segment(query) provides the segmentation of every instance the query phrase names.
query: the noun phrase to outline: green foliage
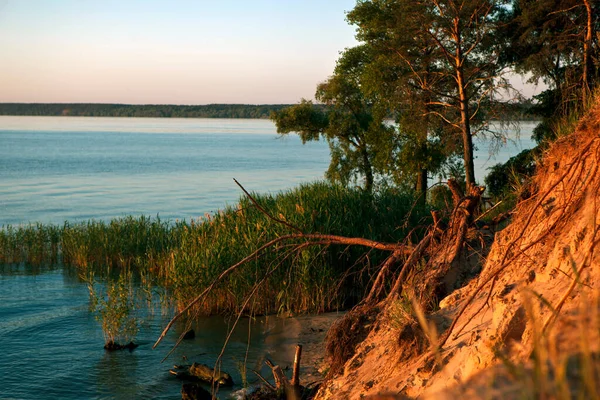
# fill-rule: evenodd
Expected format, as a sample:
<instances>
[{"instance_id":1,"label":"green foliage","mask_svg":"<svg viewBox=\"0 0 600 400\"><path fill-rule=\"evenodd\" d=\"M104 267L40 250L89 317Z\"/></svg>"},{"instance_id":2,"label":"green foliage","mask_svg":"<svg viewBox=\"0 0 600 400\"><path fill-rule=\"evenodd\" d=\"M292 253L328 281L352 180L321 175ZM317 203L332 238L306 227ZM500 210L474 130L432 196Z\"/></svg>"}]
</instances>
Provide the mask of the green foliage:
<instances>
[{"instance_id":1,"label":"green foliage","mask_svg":"<svg viewBox=\"0 0 600 400\"><path fill-rule=\"evenodd\" d=\"M432 2L405 0L360 0L347 17L349 22L357 26L357 39L370 46L380 68L379 74L374 74L373 90L379 94L398 118L400 130L415 145L401 148L409 152L415 148L424 149L415 160L418 169L422 170L440 168L439 155L463 154L466 180L469 185L474 184L473 150L472 137L478 130L486 130L492 115L492 106L498 103L491 100L497 91L508 88L506 80L500 76L504 65L500 57L504 43L497 40L495 34L506 11L507 0L476 0L462 1L448 0Z\"/></svg>"},{"instance_id":2,"label":"green foliage","mask_svg":"<svg viewBox=\"0 0 600 400\"><path fill-rule=\"evenodd\" d=\"M27 232L52 229L57 232L57 255L67 265L76 267L84 276L93 271L96 275L107 276L109 271L133 271L135 275L150 276L153 282L168 289L175 302L181 305L197 295L225 269L249 255L269 240L291 233L289 229L265 216L246 198L241 198L239 205L198 220L169 222L145 217L127 217L106 222L92 221L76 224L65 223L62 227L29 226L0 229L0 255L10 262L34 261L44 263L47 259L30 259L26 248L16 254L13 244ZM286 241L282 244L242 267L226 279L198 309L205 314L236 312L249 290L271 269L278 267L267 279L258 297L251 302L253 313L300 312L321 312L350 306L363 296L375 268L388 254L363 248L341 246L309 247L290 253ZM397 242L406 239L417 241L422 232L411 229L427 222L430 214L425 206L413 207L416 198L393 187L372 193L319 182L275 195L255 195L257 202L272 215L285 220L306 232L358 237L387 242ZM39 247L49 247L47 236L37 235Z\"/></svg>"},{"instance_id":3,"label":"green foliage","mask_svg":"<svg viewBox=\"0 0 600 400\"><path fill-rule=\"evenodd\" d=\"M400 298L393 300L388 307L387 310L389 321L390 326L394 329L401 329L408 324L415 323L417 319L414 312L412 303L406 294L403 294Z\"/></svg>"},{"instance_id":4,"label":"green foliage","mask_svg":"<svg viewBox=\"0 0 600 400\"><path fill-rule=\"evenodd\" d=\"M87 282L90 298L90 309L96 316L96 318L101 324L106 344L125 344L131 342L135 337L139 329L138 321L133 315L135 308L135 296L131 271L122 271L116 280L108 278L104 284L97 282L92 271L83 279Z\"/></svg>"},{"instance_id":5,"label":"green foliage","mask_svg":"<svg viewBox=\"0 0 600 400\"><path fill-rule=\"evenodd\" d=\"M310 101L303 99L299 104L285 108L277 112L273 111L270 118L276 121L278 133L285 134L292 132L297 132L303 143L311 141L319 140L321 134L325 131L328 126L328 118L326 112L321 108L317 107Z\"/></svg>"},{"instance_id":6,"label":"green foliage","mask_svg":"<svg viewBox=\"0 0 600 400\"><path fill-rule=\"evenodd\" d=\"M532 83L542 79L554 92L551 97L560 99L556 104L563 108L564 113L568 113L569 108L582 100L584 80L583 76L586 69L588 90L593 90L598 76L598 42L594 38L586 49L585 43L588 30L591 37L595 37L600 28L600 16L597 2L591 1L591 16L582 2L576 2L572 0L518 0L514 2L506 27L506 36L510 43L510 48L504 53L516 67L518 72L530 73ZM591 17L591 24L588 28L588 17Z\"/></svg>"},{"instance_id":7,"label":"green foliage","mask_svg":"<svg viewBox=\"0 0 600 400\"><path fill-rule=\"evenodd\" d=\"M536 83L541 79L549 88L537 96L532 111L544 118L541 124L535 129L533 137L539 145L543 146L563 135L572 131L573 123L590 106L592 95L600 78L600 48L597 38L600 31L600 14L597 1L577 2L570 0L519 0L514 2L505 27L504 36L510 47L503 54L515 67L517 72L530 74L530 81Z\"/></svg>"},{"instance_id":8,"label":"green foliage","mask_svg":"<svg viewBox=\"0 0 600 400\"><path fill-rule=\"evenodd\" d=\"M320 109L309 101L303 100L297 105L272 113L271 117L274 121L280 134L298 133L303 141L326 139L330 145L331 161L326 176L331 182L339 182L346 186L360 178L364 178L364 188L368 191L372 191L376 175L386 175L393 167L392 153L394 145L394 129L384 123L386 112L375 107L375 99L368 96L363 89L363 76L366 67L371 60L367 47L359 46L344 50L337 64L333 75L326 81L318 85L315 96L318 101L324 103L325 107Z\"/></svg>"},{"instance_id":9,"label":"green foliage","mask_svg":"<svg viewBox=\"0 0 600 400\"><path fill-rule=\"evenodd\" d=\"M43 225L38 223L17 227L9 225L0 230L0 263L2 264L25 263L36 265L42 263L54 265L59 262L59 248L61 237L61 231L59 227L48 225Z\"/></svg>"},{"instance_id":10,"label":"green foliage","mask_svg":"<svg viewBox=\"0 0 600 400\"><path fill-rule=\"evenodd\" d=\"M437 210L442 210L451 211L454 205L453 206L452 194L449 188L445 185L436 185L429 190L428 197L428 201L432 209Z\"/></svg>"},{"instance_id":11,"label":"green foliage","mask_svg":"<svg viewBox=\"0 0 600 400\"><path fill-rule=\"evenodd\" d=\"M505 164L497 164L489 168L490 171L485 179L486 187L490 195L495 198L499 199L513 192L522 185L524 181L533 175L535 171L536 158L539 154L539 148L525 150L511 158Z\"/></svg>"}]
</instances>

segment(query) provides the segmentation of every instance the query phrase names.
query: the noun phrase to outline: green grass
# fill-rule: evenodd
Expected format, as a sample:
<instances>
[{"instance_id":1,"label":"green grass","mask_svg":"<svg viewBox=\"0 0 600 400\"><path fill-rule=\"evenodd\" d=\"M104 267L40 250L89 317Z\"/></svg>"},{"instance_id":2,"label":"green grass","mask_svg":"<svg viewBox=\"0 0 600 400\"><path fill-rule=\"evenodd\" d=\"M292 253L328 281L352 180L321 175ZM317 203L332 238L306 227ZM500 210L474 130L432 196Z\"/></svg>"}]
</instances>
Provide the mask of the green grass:
<instances>
[{"instance_id":1,"label":"green grass","mask_svg":"<svg viewBox=\"0 0 600 400\"><path fill-rule=\"evenodd\" d=\"M236 207L228 207L217 214L190 221L164 221L158 218L140 217L127 217L106 222L94 221L56 226L38 224L0 229L0 262L38 264L62 263L79 269L82 273L93 271L97 276L117 270L133 270L139 275L150 276L153 282L167 289L171 298L181 307L212 282L224 269L246 257L268 241L294 231L269 219L244 196ZM237 270L212 292L207 300L198 307L203 314L236 312L253 285L271 268L278 267L268 278L250 303L252 313L303 312L320 312L347 307L363 297L374 269L387 254L358 247L334 246L315 246L292 252L283 243ZM317 181L277 195L253 195L259 204L271 214L298 227L304 232L360 237L387 242L402 241L411 233L417 240L420 230L409 232L410 228L426 223L429 213L425 206L415 206L413 196L390 189L373 194Z\"/></svg>"}]
</instances>

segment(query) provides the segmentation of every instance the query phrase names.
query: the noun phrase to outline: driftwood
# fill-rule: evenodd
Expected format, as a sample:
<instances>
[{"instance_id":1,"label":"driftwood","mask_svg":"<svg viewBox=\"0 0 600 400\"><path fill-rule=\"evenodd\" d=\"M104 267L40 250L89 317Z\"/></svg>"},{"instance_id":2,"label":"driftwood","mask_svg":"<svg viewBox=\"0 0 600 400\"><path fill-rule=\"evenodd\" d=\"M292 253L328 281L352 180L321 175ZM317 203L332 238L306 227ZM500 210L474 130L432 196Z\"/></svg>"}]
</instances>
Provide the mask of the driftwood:
<instances>
[{"instance_id":1,"label":"driftwood","mask_svg":"<svg viewBox=\"0 0 600 400\"><path fill-rule=\"evenodd\" d=\"M302 393L302 389L299 384L293 384L288 380L280 366L274 364L268 359L264 362L271 368L275 381L275 388L276 392L279 396L284 395L287 400L300 400ZM295 363L293 368L299 368ZM295 354L298 355L298 347ZM299 357L298 360L299 363Z\"/></svg>"},{"instance_id":2,"label":"driftwood","mask_svg":"<svg viewBox=\"0 0 600 400\"><path fill-rule=\"evenodd\" d=\"M291 382L292 386L297 387L299 386L299 382L300 364L302 349L302 345L297 345L296 347L293 367L292 378Z\"/></svg>"},{"instance_id":3,"label":"driftwood","mask_svg":"<svg viewBox=\"0 0 600 400\"><path fill-rule=\"evenodd\" d=\"M264 362L271 368L273 376L275 380L276 390L278 391L282 391L291 386L291 385L280 366L274 364L268 359Z\"/></svg>"},{"instance_id":4,"label":"driftwood","mask_svg":"<svg viewBox=\"0 0 600 400\"><path fill-rule=\"evenodd\" d=\"M194 381L202 381L210 384L214 383L221 386L233 386L233 380L229 374L221 371L217 371L203 364L194 363L190 365L176 365L169 371L179 379Z\"/></svg>"}]
</instances>

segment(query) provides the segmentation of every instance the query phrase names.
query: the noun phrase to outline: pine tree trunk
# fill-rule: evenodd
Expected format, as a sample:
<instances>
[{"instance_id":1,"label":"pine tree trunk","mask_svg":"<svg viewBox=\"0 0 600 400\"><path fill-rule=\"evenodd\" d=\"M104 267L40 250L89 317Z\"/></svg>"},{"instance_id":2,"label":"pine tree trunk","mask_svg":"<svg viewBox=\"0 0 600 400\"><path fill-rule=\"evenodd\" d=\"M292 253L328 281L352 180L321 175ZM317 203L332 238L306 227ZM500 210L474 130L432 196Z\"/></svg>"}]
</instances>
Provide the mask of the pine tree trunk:
<instances>
[{"instance_id":1,"label":"pine tree trunk","mask_svg":"<svg viewBox=\"0 0 600 400\"><path fill-rule=\"evenodd\" d=\"M470 126L469 105L469 100L466 91L463 69L463 59L459 40L456 53L456 74L459 98L461 121L461 132L463 143L463 156L466 180L467 190L468 191L475 186L474 161L473 150L473 144Z\"/></svg>"}]
</instances>

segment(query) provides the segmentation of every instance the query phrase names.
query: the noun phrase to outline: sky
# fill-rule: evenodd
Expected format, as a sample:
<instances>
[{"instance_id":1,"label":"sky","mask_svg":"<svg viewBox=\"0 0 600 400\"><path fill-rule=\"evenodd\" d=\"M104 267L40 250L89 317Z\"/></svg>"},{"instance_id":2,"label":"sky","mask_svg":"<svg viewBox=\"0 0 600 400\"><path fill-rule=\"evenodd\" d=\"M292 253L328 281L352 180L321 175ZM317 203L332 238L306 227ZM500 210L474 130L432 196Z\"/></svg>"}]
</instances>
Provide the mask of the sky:
<instances>
[{"instance_id":1,"label":"sky","mask_svg":"<svg viewBox=\"0 0 600 400\"><path fill-rule=\"evenodd\" d=\"M276 103L296 103L303 97L312 99L317 85L331 74L340 51L355 44L354 29L345 22L345 12L353 8L355 0L207 0L185 1L164 0L114 1L68 0L0 0L0 102L111 102L141 104Z\"/></svg>"},{"instance_id":2,"label":"sky","mask_svg":"<svg viewBox=\"0 0 600 400\"><path fill-rule=\"evenodd\" d=\"M345 13L354 7L356 0L103 0L0 0L0 102L76 102L146 104L199 104L222 103L265 104L296 103L302 98L312 99L317 85L331 75L340 51L357 43L354 38L355 29L345 21Z\"/></svg>"}]
</instances>

